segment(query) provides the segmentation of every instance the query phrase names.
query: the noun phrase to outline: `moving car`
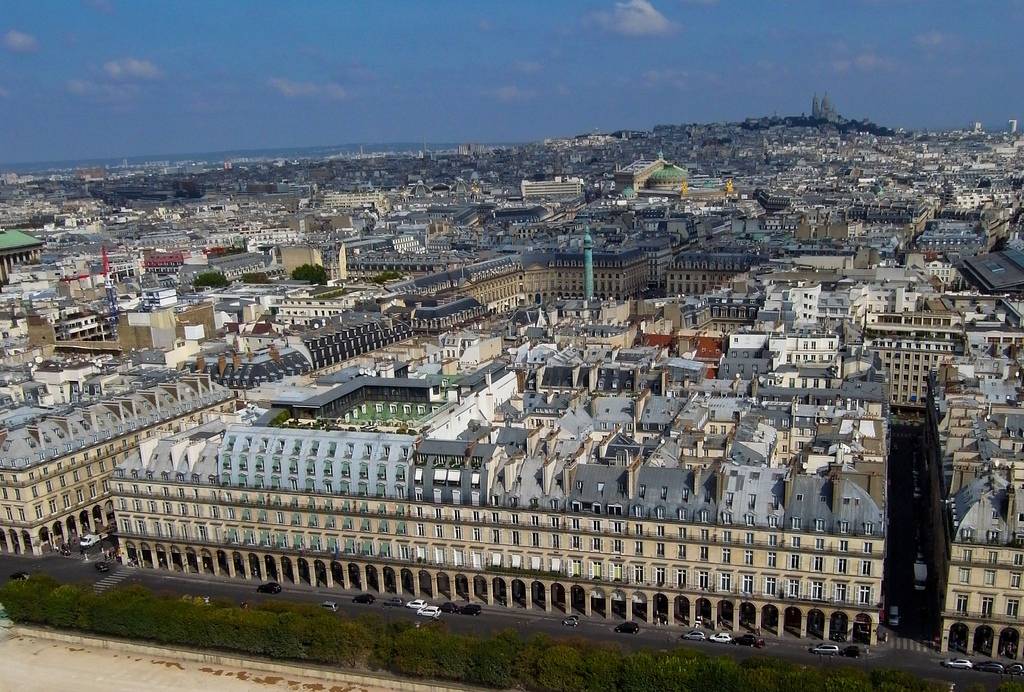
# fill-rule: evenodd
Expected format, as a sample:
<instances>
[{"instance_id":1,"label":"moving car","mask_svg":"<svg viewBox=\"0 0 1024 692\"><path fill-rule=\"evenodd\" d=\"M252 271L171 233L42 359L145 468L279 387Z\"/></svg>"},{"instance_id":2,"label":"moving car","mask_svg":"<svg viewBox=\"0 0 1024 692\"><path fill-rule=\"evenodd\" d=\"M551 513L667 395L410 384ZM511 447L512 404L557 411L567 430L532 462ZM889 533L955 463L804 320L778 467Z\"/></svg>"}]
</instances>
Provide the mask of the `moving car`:
<instances>
[{"instance_id":1,"label":"moving car","mask_svg":"<svg viewBox=\"0 0 1024 692\"><path fill-rule=\"evenodd\" d=\"M819 655L834 656L840 654L840 648L834 644L819 644L809 649L810 652Z\"/></svg>"},{"instance_id":2,"label":"moving car","mask_svg":"<svg viewBox=\"0 0 1024 692\"><path fill-rule=\"evenodd\" d=\"M861 653L859 647L855 645L844 647L841 653L842 656L852 658L856 658L860 657Z\"/></svg>"},{"instance_id":3,"label":"moving car","mask_svg":"<svg viewBox=\"0 0 1024 692\"><path fill-rule=\"evenodd\" d=\"M80 546L83 548L88 548L94 546L100 542L100 537L94 534L85 534L80 539Z\"/></svg>"},{"instance_id":4,"label":"moving car","mask_svg":"<svg viewBox=\"0 0 1024 692\"><path fill-rule=\"evenodd\" d=\"M14 573L10 575L9 579L15 581L21 581L28 580L30 576L27 572L20 571Z\"/></svg>"},{"instance_id":5,"label":"moving car","mask_svg":"<svg viewBox=\"0 0 1024 692\"><path fill-rule=\"evenodd\" d=\"M427 617L435 619L440 618L441 612L439 607L432 605L425 605L416 611L416 616Z\"/></svg>"},{"instance_id":6,"label":"moving car","mask_svg":"<svg viewBox=\"0 0 1024 692\"><path fill-rule=\"evenodd\" d=\"M989 660L975 664L974 666L974 670L984 672L988 672L1002 674L1005 672L1005 668L1003 664L998 662Z\"/></svg>"},{"instance_id":7,"label":"moving car","mask_svg":"<svg viewBox=\"0 0 1024 692\"><path fill-rule=\"evenodd\" d=\"M694 641L705 641L707 638L706 634L702 631L698 630L692 630L692 631L685 633L681 635L681 639L685 640Z\"/></svg>"},{"instance_id":8,"label":"moving car","mask_svg":"<svg viewBox=\"0 0 1024 692\"><path fill-rule=\"evenodd\" d=\"M734 640L731 634L727 632L720 632L712 635L709 640L716 643L730 643Z\"/></svg>"},{"instance_id":9,"label":"moving car","mask_svg":"<svg viewBox=\"0 0 1024 692\"><path fill-rule=\"evenodd\" d=\"M376 600L374 596L370 594L359 594L352 598L352 603L367 604L373 604Z\"/></svg>"},{"instance_id":10,"label":"moving car","mask_svg":"<svg viewBox=\"0 0 1024 692\"><path fill-rule=\"evenodd\" d=\"M764 639L748 633L739 637L739 638L733 640L733 644L758 648L765 648L765 641Z\"/></svg>"},{"instance_id":11,"label":"moving car","mask_svg":"<svg viewBox=\"0 0 1024 692\"><path fill-rule=\"evenodd\" d=\"M338 612L338 606L336 602L332 601L325 601L320 604L322 609L328 610L332 612Z\"/></svg>"},{"instance_id":12,"label":"moving car","mask_svg":"<svg viewBox=\"0 0 1024 692\"><path fill-rule=\"evenodd\" d=\"M1008 666L1005 670L1006 674L1013 675L1024 675L1024 664L1020 663L1015 663Z\"/></svg>"},{"instance_id":13,"label":"moving car","mask_svg":"<svg viewBox=\"0 0 1024 692\"><path fill-rule=\"evenodd\" d=\"M973 669L974 665L969 659L961 658L955 658L942 661L941 665L944 667L956 669L964 669L966 670Z\"/></svg>"},{"instance_id":14,"label":"moving car","mask_svg":"<svg viewBox=\"0 0 1024 692\"><path fill-rule=\"evenodd\" d=\"M459 613L459 606L452 602L446 602L440 606L440 611L444 613Z\"/></svg>"},{"instance_id":15,"label":"moving car","mask_svg":"<svg viewBox=\"0 0 1024 692\"><path fill-rule=\"evenodd\" d=\"M562 619L561 624L568 627L577 627L579 624L579 616L573 615Z\"/></svg>"},{"instance_id":16,"label":"moving car","mask_svg":"<svg viewBox=\"0 0 1024 692\"><path fill-rule=\"evenodd\" d=\"M406 607L411 609L418 610L430 604L421 599L416 599L406 603Z\"/></svg>"},{"instance_id":17,"label":"moving car","mask_svg":"<svg viewBox=\"0 0 1024 692\"><path fill-rule=\"evenodd\" d=\"M392 597L383 601L382 605L390 607L401 607L405 606L405 601L398 597Z\"/></svg>"},{"instance_id":18,"label":"moving car","mask_svg":"<svg viewBox=\"0 0 1024 692\"><path fill-rule=\"evenodd\" d=\"M257 592L262 593L277 594L281 592L282 588L280 584L276 582L269 582L262 584L257 587Z\"/></svg>"},{"instance_id":19,"label":"moving car","mask_svg":"<svg viewBox=\"0 0 1024 692\"><path fill-rule=\"evenodd\" d=\"M93 566L97 571L102 573L109 572L111 568L110 564L107 562L98 562Z\"/></svg>"},{"instance_id":20,"label":"moving car","mask_svg":"<svg viewBox=\"0 0 1024 692\"><path fill-rule=\"evenodd\" d=\"M467 615L472 615L476 616L480 615L482 611L482 607L477 604L467 604L459 610L460 614Z\"/></svg>"},{"instance_id":21,"label":"moving car","mask_svg":"<svg viewBox=\"0 0 1024 692\"><path fill-rule=\"evenodd\" d=\"M630 621L621 623L613 629L617 633L637 634L640 630L639 625L635 622Z\"/></svg>"}]
</instances>

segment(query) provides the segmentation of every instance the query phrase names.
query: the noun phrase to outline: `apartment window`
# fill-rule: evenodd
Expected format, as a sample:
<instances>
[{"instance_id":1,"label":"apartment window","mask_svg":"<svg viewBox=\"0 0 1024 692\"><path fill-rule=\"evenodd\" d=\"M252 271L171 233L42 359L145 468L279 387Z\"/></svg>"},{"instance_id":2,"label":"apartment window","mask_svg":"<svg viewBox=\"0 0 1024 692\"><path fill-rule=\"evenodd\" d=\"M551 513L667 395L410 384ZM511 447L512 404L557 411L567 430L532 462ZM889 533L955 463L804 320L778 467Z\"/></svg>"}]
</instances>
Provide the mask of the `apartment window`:
<instances>
[{"instance_id":1,"label":"apartment window","mask_svg":"<svg viewBox=\"0 0 1024 692\"><path fill-rule=\"evenodd\" d=\"M1019 611L1019 599L1007 599L1006 604L1006 615L1014 618L1018 617Z\"/></svg>"},{"instance_id":2,"label":"apartment window","mask_svg":"<svg viewBox=\"0 0 1024 692\"><path fill-rule=\"evenodd\" d=\"M987 569L984 572L984 584L987 586L994 586L995 582L996 571Z\"/></svg>"},{"instance_id":3,"label":"apartment window","mask_svg":"<svg viewBox=\"0 0 1024 692\"><path fill-rule=\"evenodd\" d=\"M709 561L709 550L708 546L701 545L703 546L699 546L699 559L702 561Z\"/></svg>"},{"instance_id":4,"label":"apartment window","mask_svg":"<svg viewBox=\"0 0 1024 692\"><path fill-rule=\"evenodd\" d=\"M800 554L791 554L789 557L789 569L794 570L800 570Z\"/></svg>"},{"instance_id":5,"label":"apartment window","mask_svg":"<svg viewBox=\"0 0 1024 692\"><path fill-rule=\"evenodd\" d=\"M698 588L705 590L709 589L710 584L709 581L709 572L705 570L699 570L698 573Z\"/></svg>"},{"instance_id":6,"label":"apartment window","mask_svg":"<svg viewBox=\"0 0 1024 692\"><path fill-rule=\"evenodd\" d=\"M871 576L872 568L872 564L870 560L861 560L860 572L861 576Z\"/></svg>"},{"instance_id":7,"label":"apartment window","mask_svg":"<svg viewBox=\"0 0 1024 692\"><path fill-rule=\"evenodd\" d=\"M773 552L768 552L766 557L767 563L768 568L775 568L777 560L777 553L772 551Z\"/></svg>"},{"instance_id":8,"label":"apartment window","mask_svg":"<svg viewBox=\"0 0 1024 692\"><path fill-rule=\"evenodd\" d=\"M726 564L731 563L731 549L727 548L722 548L722 562Z\"/></svg>"},{"instance_id":9,"label":"apartment window","mask_svg":"<svg viewBox=\"0 0 1024 692\"><path fill-rule=\"evenodd\" d=\"M956 594L956 604L955 608L957 612L962 614L966 614L968 610L968 600L969 598L967 594Z\"/></svg>"},{"instance_id":10,"label":"apartment window","mask_svg":"<svg viewBox=\"0 0 1024 692\"><path fill-rule=\"evenodd\" d=\"M847 558L837 558L836 563L836 569L837 573L842 574L846 574L848 569L847 562Z\"/></svg>"},{"instance_id":11,"label":"apartment window","mask_svg":"<svg viewBox=\"0 0 1024 692\"><path fill-rule=\"evenodd\" d=\"M777 593L777 581L775 577L764 577L764 594L768 596L775 596Z\"/></svg>"},{"instance_id":12,"label":"apartment window","mask_svg":"<svg viewBox=\"0 0 1024 692\"><path fill-rule=\"evenodd\" d=\"M1021 587L1021 573L1015 572L1010 574L1010 584L1011 588L1018 589Z\"/></svg>"},{"instance_id":13,"label":"apartment window","mask_svg":"<svg viewBox=\"0 0 1024 692\"><path fill-rule=\"evenodd\" d=\"M732 590L731 581L731 573L719 573L719 590L723 592L728 592Z\"/></svg>"},{"instance_id":14,"label":"apartment window","mask_svg":"<svg viewBox=\"0 0 1024 692\"><path fill-rule=\"evenodd\" d=\"M872 605L872 589L870 586L862 585L858 587L858 605Z\"/></svg>"},{"instance_id":15,"label":"apartment window","mask_svg":"<svg viewBox=\"0 0 1024 692\"><path fill-rule=\"evenodd\" d=\"M787 583L787 588L788 596L792 598L798 598L800 595L800 580L796 579L789 579Z\"/></svg>"},{"instance_id":16,"label":"apartment window","mask_svg":"<svg viewBox=\"0 0 1024 692\"><path fill-rule=\"evenodd\" d=\"M754 554L752 550L744 550L744 565L751 566L753 565L753 556Z\"/></svg>"},{"instance_id":17,"label":"apartment window","mask_svg":"<svg viewBox=\"0 0 1024 692\"><path fill-rule=\"evenodd\" d=\"M823 571L823 557L819 556L814 556L812 559L812 571L819 573Z\"/></svg>"},{"instance_id":18,"label":"apartment window","mask_svg":"<svg viewBox=\"0 0 1024 692\"><path fill-rule=\"evenodd\" d=\"M981 598L981 612L982 616L990 617L992 614L994 601L993 597L986 596Z\"/></svg>"},{"instance_id":19,"label":"apartment window","mask_svg":"<svg viewBox=\"0 0 1024 692\"><path fill-rule=\"evenodd\" d=\"M741 589L744 594L752 594L754 587L754 579L753 575L742 575Z\"/></svg>"}]
</instances>

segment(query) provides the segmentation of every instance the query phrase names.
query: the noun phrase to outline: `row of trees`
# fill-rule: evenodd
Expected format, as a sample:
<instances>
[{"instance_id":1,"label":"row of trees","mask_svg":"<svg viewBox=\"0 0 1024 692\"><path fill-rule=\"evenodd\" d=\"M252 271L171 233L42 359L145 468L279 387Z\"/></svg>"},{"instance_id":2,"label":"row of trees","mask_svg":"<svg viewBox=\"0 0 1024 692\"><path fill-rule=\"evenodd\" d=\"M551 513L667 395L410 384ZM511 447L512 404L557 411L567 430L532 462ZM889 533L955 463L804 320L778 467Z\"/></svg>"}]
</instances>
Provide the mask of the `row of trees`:
<instances>
[{"instance_id":1,"label":"row of trees","mask_svg":"<svg viewBox=\"0 0 1024 692\"><path fill-rule=\"evenodd\" d=\"M577 639L553 639L539 634L525 639L510 630L487 637L452 634L439 623L417 628L406 622L386 623L374 614L348 620L315 606L277 601L243 609L230 602L214 602L157 595L138 586L98 594L76 585L62 585L45 576L33 576L25 581L12 581L0 588L0 600L13 621L192 648L215 649L265 657L390 672L406 676L446 680L493 688L519 688L548 692L579 692L615 689L631 691L676 690L719 692L808 692L936 692L947 688L897 671L807 667L768 657L751 658L740 662L727 657L709 657L689 649L629 653Z\"/></svg>"}]
</instances>

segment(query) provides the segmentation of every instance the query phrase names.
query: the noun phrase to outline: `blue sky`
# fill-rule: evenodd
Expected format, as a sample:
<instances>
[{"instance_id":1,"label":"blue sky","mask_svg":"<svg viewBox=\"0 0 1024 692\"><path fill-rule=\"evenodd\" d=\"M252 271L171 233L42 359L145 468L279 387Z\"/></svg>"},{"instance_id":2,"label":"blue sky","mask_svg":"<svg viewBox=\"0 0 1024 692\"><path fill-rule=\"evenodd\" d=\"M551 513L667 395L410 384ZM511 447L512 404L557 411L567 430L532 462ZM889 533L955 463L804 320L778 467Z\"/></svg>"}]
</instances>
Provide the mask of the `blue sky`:
<instances>
[{"instance_id":1,"label":"blue sky","mask_svg":"<svg viewBox=\"0 0 1024 692\"><path fill-rule=\"evenodd\" d=\"M1024 119L1023 0L421 0L311 1L0 0L0 161L31 161L359 142L418 141L521 141L597 129L646 128L658 123L741 119L745 116L808 111L812 93L827 90L842 113L899 127L953 127L978 119L999 128L1011 117Z\"/></svg>"}]
</instances>

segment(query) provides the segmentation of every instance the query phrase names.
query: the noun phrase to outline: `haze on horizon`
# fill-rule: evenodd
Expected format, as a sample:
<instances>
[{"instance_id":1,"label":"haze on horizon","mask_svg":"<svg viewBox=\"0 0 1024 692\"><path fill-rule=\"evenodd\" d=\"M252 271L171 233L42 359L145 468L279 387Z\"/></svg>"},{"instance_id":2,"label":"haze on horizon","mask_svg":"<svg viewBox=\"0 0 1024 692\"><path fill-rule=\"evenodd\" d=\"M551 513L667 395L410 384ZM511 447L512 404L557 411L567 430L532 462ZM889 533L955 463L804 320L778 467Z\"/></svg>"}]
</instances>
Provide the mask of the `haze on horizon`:
<instances>
[{"instance_id":1,"label":"haze on horizon","mask_svg":"<svg viewBox=\"0 0 1024 692\"><path fill-rule=\"evenodd\" d=\"M1024 118L1023 68L1016 35L1024 22L1024 0L966 3L949 0L801 0L588 0L461 3L455 0L376 2L208 2L140 3L117 0L6 2L0 26L0 159L8 163L365 142L527 141L597 129L648 128L658 123L739 120L749 116L807 112L812 94L827 91L841 113L898 128L960 128L977 119L993 129L1003 129L1008 118Z\"/></svg>"}]
</instances>

